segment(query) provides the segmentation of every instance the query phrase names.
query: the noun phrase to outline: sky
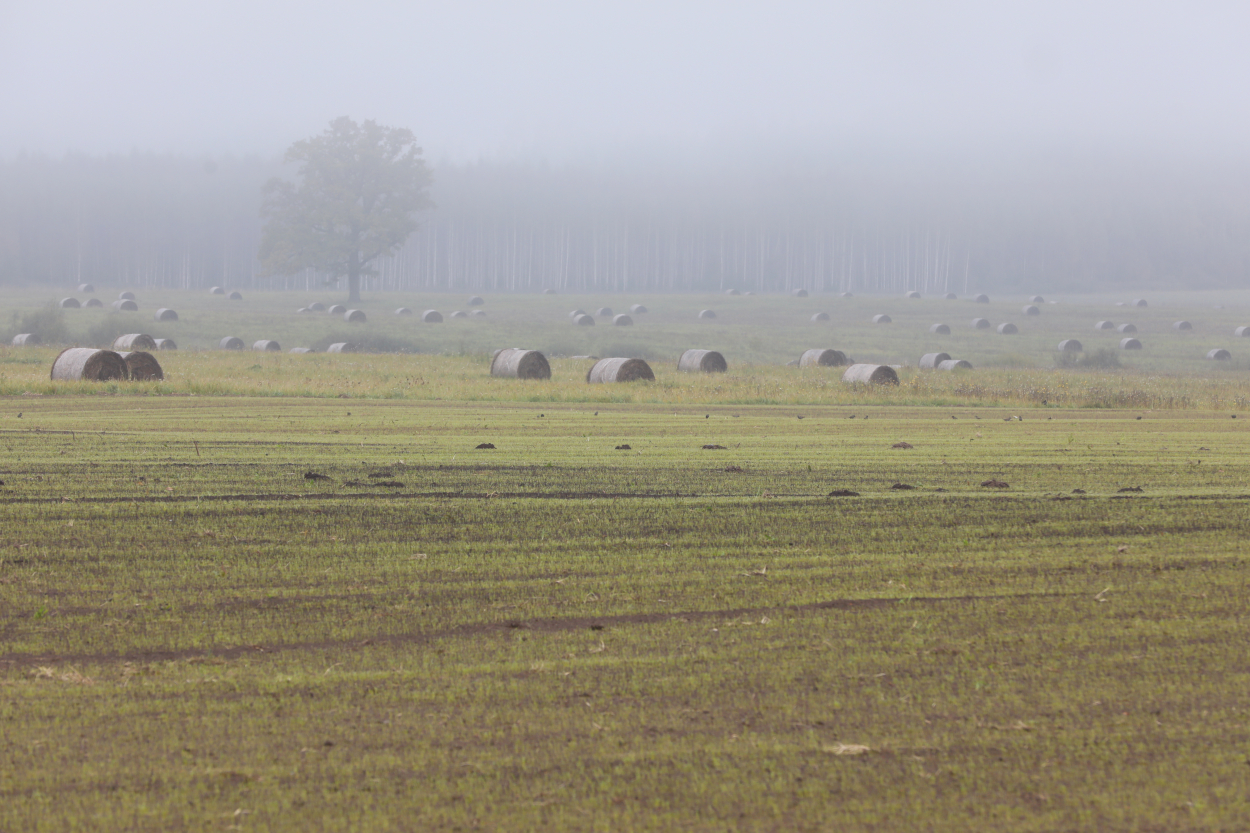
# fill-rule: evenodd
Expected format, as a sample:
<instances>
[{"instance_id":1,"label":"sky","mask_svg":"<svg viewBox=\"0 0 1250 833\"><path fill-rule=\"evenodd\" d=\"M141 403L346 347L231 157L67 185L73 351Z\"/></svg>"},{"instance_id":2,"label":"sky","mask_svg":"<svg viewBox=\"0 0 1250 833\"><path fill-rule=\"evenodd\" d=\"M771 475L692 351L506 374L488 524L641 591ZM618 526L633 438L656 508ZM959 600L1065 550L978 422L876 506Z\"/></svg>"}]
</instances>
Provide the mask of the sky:
<instances>
[{"instance_id":1,"label":"sky","mask_svg":"<svg viewBox=\"0 0 1250 833\"><path fill-rule=\"evenodd\" d=\"M1240 2L1012 0L765 2L714 0L370 2L231 0L187 4L138 0L0 0L0 159L25 151L45 154L150 152L278 155L291 141L320 132L331 119L344 115L413 129L431 159L525 158L561 161L654 153L731 161L741 153L881 150L915 156L952 151L1061 151L1236 158L1249 141L1250 3Z\"/></svg>"}]
</instances>

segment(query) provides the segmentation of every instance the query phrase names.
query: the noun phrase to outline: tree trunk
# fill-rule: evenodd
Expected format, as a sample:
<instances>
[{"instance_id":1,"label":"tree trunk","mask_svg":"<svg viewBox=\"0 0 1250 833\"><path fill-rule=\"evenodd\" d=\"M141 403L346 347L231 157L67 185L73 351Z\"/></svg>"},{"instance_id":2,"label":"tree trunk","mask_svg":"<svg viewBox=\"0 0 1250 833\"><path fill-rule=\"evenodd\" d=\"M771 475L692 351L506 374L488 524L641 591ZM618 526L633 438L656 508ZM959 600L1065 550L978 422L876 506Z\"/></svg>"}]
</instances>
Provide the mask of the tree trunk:
<instances>
[{"instance_id":1,"label":"tree trunk","mask_svg":"<svg viewBox=\"0 0 1250 833\"><path fill-rule=\"evenodd\" d=\"M353 252L348 265L348 276L349 302L360 302L360 265L358 252Z\"/></svg>"}]
</instances>

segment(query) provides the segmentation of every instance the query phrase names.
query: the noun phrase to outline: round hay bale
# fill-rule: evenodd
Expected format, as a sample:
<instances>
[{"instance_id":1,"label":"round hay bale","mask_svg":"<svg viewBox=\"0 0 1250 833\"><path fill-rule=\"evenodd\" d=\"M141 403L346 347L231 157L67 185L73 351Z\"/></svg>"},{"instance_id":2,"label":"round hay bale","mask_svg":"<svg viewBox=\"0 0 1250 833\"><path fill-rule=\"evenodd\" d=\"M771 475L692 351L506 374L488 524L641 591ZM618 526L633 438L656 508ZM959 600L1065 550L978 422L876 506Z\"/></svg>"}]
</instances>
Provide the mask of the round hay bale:
<instances>
[{"instance_id":1,"label":"round hay bale","mask_svg":"<svg viewBox=\"0 0 1250 833\"><path fill-rule=\"evenodd\" d=\"M456 319L463 319L468 317L468 313L464 311L457 310L449 313L449 318Z\"/></svg>"},{"instance_id":2,"label":"round hay bale","mask_svg":"<svg viewBox=\"0 0 1250 833\"><path fill-rule=\"evenodd\" d=\"M1059 342L1058 349L1061 352L1083 352L1083 346L1079 340L1073 339L1066 339Z\"/></svg>"},{"instance_id":3,"label":"round hay bale","mask_svg":"<svg viewBox=\"0 0 1250 833\"><path fill-rule=\"evenodd\" d=\"M343 316L345 321L351 323L364 323L367 319L366 313L362 310L358 309L349 309L344 312Z\"/></svg>"},{"instance_id":4,"label":"round hay bale","mask_svg":"<svg viewBox=\"0 0 1250 833\"><path fill-rule=\"evenodd\" d=\"M933 334L950 335L951 331L950 327L943 323L935 323L929 328L929 332Z\"/></svg>"},{"instance_id":5,"label":"round hay bale","mask_svg":"<svg viewBox=\"0 0 1250 833\"><path fill-rule=\"evenodd\" d=\"M117 312L126 311L138 311L137 303L133 300L127 299L120 299L113 302L112 306Z\"/></svg>"},{"instance_id":6,"label":"round hay bale","mask_svg":"<svg viewBox=\"0 0 1250 833\"><path fill-rule=\"evenodd\" d=\"M119 336L115 340L112 346L112 350L119 352L126 351L140 351L153 350L157 349L156 342L150 335L142 333L132 333Z\"/></svg>"},{"instance_id":7,"label":"round hay bale","mask_svg":"<svg viewBox=\"0 0 1250 833\"><path fill-rule=\"evenodd\" d=\"M55 359L49 376L52 380L71 381L102 381L127 378L127 370L125 360L115 351L81 347L64 349Z\"/></svg>"},{"instance_id":8,"label":"round hay bale","mask_svg":"<svg viewBox=\"0 0 1250 833\"><path fill-rule=\"evenodd\" d=\"M736 296L740 295L740 291L734 288L729 288L724 291L724 294L730 296Z\"/></svg>"},{"instance_id":9,"label":"round hay bale","mask_svg":"<svg viewBox=\"0 0 1250 833\"><path fill-rule=\"evenodd\" d=\"M1115 329L1115 326L1113 322L1106 320L1096 322L1095 327L1095 331L1106 331Z\"/></svg>"},{"instance_id":10,"label":"round hay bale","mask_svg":"<svg viewBox=\"0 0 1250 833\"><path fill-rule=\"evenodd\" d=\"M225 295L226 293L223 287L218 286L214 286L210 288L210 294L217 295Z\"/></svg>"},{"instance_id":11,"label":"round hay bale","mask_svg":"<svg viewBox=\"0 0 1250 833\"><path fill-rule=\"evenodd\" d=\"M905 293L905 297L909 299L921 299L921 294L917 291L913 290Z\"/></svg>"},{"instance_id":12,"label":"round hay bale","mask_svg":"<svg viewBox=\"0 0 1250 833\"><path fill-rule=\"evenodd\" d=\"M803 288L797 288L792 290L791 294L793 297L804 298L808 297L809 295L808 291Z\"/></svg>"},{"instance_id":13,"label":"round hay bale","mask_svg":"<svg viewBox=\"0 0 1250 833\"><path fill-rule=\"evenodd\" d=\"M952 292L947 292L944 297L945 300L956 300L958 296Z\"/></svg>"},{"instance_id":14,"label":"round hay bale","mask_svg":"<svg viewBox=\"0 0 1250 833\"><path fill-rule=\"evenodd\" d=\"M568 317L571 319L575 319L580 316L587 314L584 310L580 308L576 308L568 313Z\"/></svg>"},{"instance_id":15,"label":"round hay bale","mask_svg":"<svg viewBox=\"0 0 1250 833\"><path fill-rule=\"evenodd\" d=\"M634 322L630 315L622 313L613 316L612 322L613 326L632 326Z\"/></svg>"},{"instance_id":16,"label":"round hay bale","mask_svg":"<svg viewBox=\"0 0 1250 833\"><path fill-rule=\"evenodd\" d=\"M404 316L413 314L411 309L406 307L400 307L395 310L396 315Z\"/></svg>"},{"instance_id":17,"label":"round hay bale","mask_svg":"<svg viewBox=\"0 0 1250 833\"><path fill-rule=\"evenodd\" d=\"M842 379L843 383L858 384L887 385L899 385L899 379L896 371L888 365L878 365L862 363L851 365L843 374Z\"/></svg>"},{"instance_id":18,"label":"round hay bale","mask_svg":"<svg viewBox=\"0 0 1250 833\"><path fill-rule=\"evenodd\" d=\"M304 314L313 312L308 307L302 307L297 309L297 314Z\"/></svg>"},{"instance_id":19,"label":"round hay bale","mask_svg":"<svg viewBox=\"0 0 1250 833\"><path fill-rule=\"evenodd\" d=\"M1135 333L1138 331L1136 326L1130 323L1120 324L1117 328L1118 332L1126 334L1131 333Z\"/></svg>"},{"instance_id":20,"label":"round hay bale","mask_svg":"<svg viewBox=\"0 0 1250 833\"><path fill-rule=\"evenodd\" d=\"M641 304L634 304L629 307L631 313L636 314L645 314L649 311L647 307Z\"/></svg>"},{"instance_id":21,"label":"round hay bale","mask_svg":"<svg viewBox=\"0 0 1250 833\"><path fill-rule=\"evenodd\" d=\"M705 320L711 320L717 318L716 314L713 310L709 309L703 309L698 314L698 318Z\"/></svg>"},{"instance_id":22,"label":"round hay bale","mask_svg":"<svg viewBox=\"0 0 1250 833\"><path fill-rule=\"evenodd\" d=\"M118 352L125 363L129 380L136 381L163 380L163 371L155 357L146 351Z\"/></svg>"},{"instance_id":23,"label":"round hay bale","mask_svg":"<svg viewBox=\"0 0 1250 833\"><path fill-rule=\"evenodd\" d=\"M593 326L595 322L593 317L587 314L581 314L573 317L572 321L575 325L582 326Z\"/></svg>"},{"instance_id":24,"label":"round hay bale","mask_svg":"<svg viewBox=\"0 0 1250 833\"><path fill-rule=\"evenodd\" d=\"M1018 328L1011 322L1000 324L997 328L998 334L1007 335L1018 333Z\"/></svg>"},{"instance_id":25,"label":"round hay bale","mask_svg":"<svg viewBox=\"0 0 1250 833\"><path fill-rule=\"evenodd\" d=\"M1136 338L1129 337L1127 338L1121 339L1119 345L1121 349L1130 350L1138 350L1142 349L1142 343Z\"/></svg>"},{"instance_id":26,"label":"round hay bale","mask_svg":"<svg viewBox=\"0 0 1250 833\"><path fill-rule=\"evenodd\" d=\"M343 315L346 311L346 307L340 304L334 304L326 309L327 314L332 315Z\"/></svg>"},{"instance_id":27,"label":"round hay bale","mask_svg":"<svg viewBox=\"0 0 1250 833\"><path fill-rule=\"evenodd\" d=\"M124 291L119 293L118 300L128 300L132 301L136 300L136 295L131 291Z\"/></svg>"},{"instance_id":28,"label":"round hay bale","mask_svg":"<svg viewBox=\"0 0 1250 833\"><path fill-rule=\"evenodd\" d=\"M918 365L921 369L934 369L941 363L950 360L951 356L948 353L942 352L925 353L921 358Z\"/></svg>"},{"instance_id":29,"label":"round hay bale","mask_svg":"<svg viewBox=\"0 0 1250 833\"><path fill-rule=\"evenodd\" d=\"M71 297L67 297L59 300L59 307L65 309L76 309L81 308L81 303L75 298Z\"/></svg>"},{"instance_id":30,"label":"round hay bale","mask_svg":"<svg viewBox=\"0 0 1250 833\"><path fill-rule=\"evenodd\" d=\"M1144 299L1136 299L1131 302L1131 306L1144 308L1148 306L1148 302Z\"/></svg>"},{"instance_id":31,"label":"round hay bale","mask_svg":"<svg viewBox=\"0 0 1250 833\"><path fill-rule=\"evenodd\" d=\"M90 283L79 283L77 290L78 292L86 294L90 294L95 292L95 287Z\"/></svg>"},{"instance_id":32,"label":"round hay bale","mask_svg":"<svg viewBox=\"0 0 1250 833\"><path fill-rule=\"evenodd\" d=\"M1172 328L1178 331L1191 331L1193 328L1191 323L1185 320L1181 320L1173 323Z\"/></svg>"},{"instance_id":33,"label":"round hay bale","mask_svg":"<svg viewBox=\"0 0 1250 833\"><path fill-rule=\"evenodd\" d=\"M1040 315L1040 308L1035 305L1029 304L1031 305L1025 305L1022 309L1023 314L1027 316L1036 316Z\"/></svg>"},{"instance_id":34,"label":"round hay bale","mask_svg":"<svg viewBox=\"0 0 1250 833\"><path fill-rule=\"evenodd\" d=\"M698 349L688 349L681 354L678 363L678 370L684 372L723 373L727 371L727 362L720 352Z\"/></svg>"},{"instance_id":35,"label":"round hay bale","mask_svg":"<svg viewBox=\"0 0 1250 833\"><path fill-rule=\"evenodd\" d=\"M1207 358L1210 360L1216 360L1220 361L1231 360L1231 353L1225 349L1217 348L1210 350L1207 354Z\"/></svg>"},{"instance_id":36,"label":"round hay bale","mask_svg":"<svg viewBox=\"0 0 1250 833\"><path fill-rule=\"evenodd\" d=\"M975 329L989 329L991 326L991 322L984 318L974 318L971 323L971 326Z\"/></svg>"},{"instance_id":37,"label":"round hay bale","mask_svg":"<svg viewBox=\"0 0 1250 833\"><path fill-rule=\"evenodd\" d=\"M228 297L227 295L228 300L237 301L244 300L240 291L235 290L229 292Z\"/></svg>"},{"instance_id":38,"label":"round hay bale","mask_svg":"<svg viewBox=\"0 0 1250 833\"><path fill-rule=\"evenodd\" d=\"M935 369L942 371L971 370L972 366L968 361L960 359L959 360L951 359L939 363Z\"/></svg>"},{"instance_id":39,"label":"round hay bale","mask_svg":"<svg viewBox=\"0 0 1250 833\"><path fill-rule=\"evenodd\" d=\"M816 348L807 350L801 355L798 361L798 367L830 367L843 366L849 363L846 355L841 351L834 349L824 349Z\"/></svg>"},{"instance_id":40,"label":"round hay bale","mask_svg":"<svg viewBox=\"0 0 1250 833\"><path fill-rule=\"evenodd\" d=\"M753 291L747 290L749 291L742 292L743 296L752 296L755 294Z\"/></svg>"},{"instance_id":41,"label":"round hay bale","mask_svg":"<svg viewBox=\"0 0 1250 833\"><path fill-rule=\"evenodd\" d=\"M281 352L280 344L274 340L258 340L252 344L253 351L270 352Z\"/></svg>"},{"instance_id":42,"label":"round hay bale","mask_svg":"<svg viewBox=\"0 0 1250 833\"><path fill-rule=\"evenodd\" d=\"M242 350L244 347L244 342L238 337L229 336L222 338L219 342L219 348L225 350Z\"/></svg>"},{"instance_id":43,"label":"round hay bale","mask_svg":"<svg viewBox=\"0 0 1250 833\"><path fill-rule=\"evenodd\" d=\"M288 352L291 354L306 354L315 352L312 348L304 347L297 347L289 350Z\"/></svg>"},{"instance_id":44,"label":"round hay bale","mask_svg":"<svg viewBox=\"0 0 1250 833\"><path fill-rule=\"evenodd\" d=\"M814 314L810 317L810 322L822 322L829 321L830 317L828 313L823 312L819 312Z\"/></svg>"},{"instance_id":45,"label":"round hay bale","mask_svg":"<svg viewBox=\"0 0 1250 833\"><path fill-rule=\"evenodd\" d=\"M98 298L91 298L86 301L84 306L88 308L99 308L103 307L103 302Z\"/></svg>"},{"instance_id":46,"label":"round hay bale","mask_svg":"<svg viewBox=\"0 0 1250 833\"><path fill-rule=\"evenodd\" d=\"M156 350L177 350L176 342L172 339L168 338L158 338L154 340Z\"/></svg>"},{"instance_id":47,"label":"round hay bale","mask_svg":"<svg viewBox=\"0 0 1250 833\"><path fill-rule=\"evenodd\" d=\"M983 303L987 304L991 302L988 296L984 294L978 294L973 299L975 303Z\"/></svg>"},{"instance_id":48,"label":"round hay bale","mask_svg":"<svg viewBox=\"0 0 1250 833\"><path fill-rule=\"evenodd\" d=\"M556 295L556 290L552 288L546 288L542 291L544 295Z\"/></svg>"},{"instance_id":49,"label":"round hay bale","mask_svg":"<svg viewBox=\"0 0 1250 833\"><path fill-rule=\"evenodd\" d=\"M844 292L840 293L839 297L846 298L850 298L854 296L851 292L847 291L848 292Z\"/></svg>"},{"instance_id":50,"label":"round hay bale","mask_svg":"<svg viewBox=\"0 0 1250 833\"><path fill-rule=\"evenodd\" d=\"M1030 299L1030 303L1035 304L1041 304L1045 303L1044 298L1039 295L1035 295Z\"/></svg>"},{"instance_id":51,"label":"round hay bale","mask_svg":"<svg viewBox=\"0 0 1250 833\"><path fill-rule=\"evenodd\" d=\"M470 312L471 317L479 318L486 317L486 311L481 309L475 309Z\"/></svg>"},{"instance_id":52,"label":"round hay bale","mask_svg":"<svg viewBox=\"0 0 1250 833\"><path fill-rule=\"evenodd\" d=\"M890 316L886 314L878 314L873 316L872 323L877 324L889 324L893 322Z\"/></svg>"},{"instance_id":53,"label":"round hay bale","mask_svg":"<svg viewBox=\"0 0 1250 833\"><path fill-rule=\"evenodd\" d=\"M633 358L605 358L597 361L589 370L586 377L587 383L600 383L627 382L641 380L654 381L654 373L645 360Z\"/></svg>"},{"instance_id":54,"label":"round hay bale","mask_svg":"<svg viewBox=\"0 0 1250 833\"><path fill-rule=\"evenodd\" d=\"M421 316L421 322L430 324L437 323L443 323L443 316L436 310L430 309L432 310L425 310Z\"/></svg>"},{"instance_id":55,"label":"round hay bale","mask_svg":"<svg viewBox=\"0 0 1250 833\"><path fill-rule=\"evenodd\" d=\"M596 310L595 315L599 317L603 317L612 318L615 314L613 310L609 307L601 307Z\"/></svg>"},{"instance_id":56,"label":"round hay bale","mask_svg":"<svg viewBox=\"0 0 1250 833\"><path fill-rule=\"evenodd\" d=\"M482 297L474 295L469 297L467 301L467 306L480 306L484 305L484 300Z\"/></svg>"},{"instance_id":57,"label":"round hay bale","mask_svg":"<svg viewBox=\"0 0 1250 833\"><path fill-rule=\"evenodd\" d=\"M319 302L314 302L308 305L308 309L315 312L321 312L326 311L325 305Z\"/></svg>"},{"instance_id":58,"label":"round hay bale","mask_svg":"<svg viewBox=\"0 0 1250 833\"><path fill-rule=\"evenodd\" d=\"M159 322L174 321L179 320L177 312L175 310L168 308L158 308L154 314L154 320Z\"/></svg>"},{"instance_id":59,"label":"round hay bale","mask_svg":"<svg viewBox=\"0 0 1250 833\"><path fill-rule=\"evenodd\" d=\"M1237 337L1250 337L1250 327L1244 326L1240 326L1234 329L1234 335Z\"/></svg>"},{"instance_id":60,"label":"round hay bale","mask_svg":"<svg viewBox=\"0 0 1250 833\"><path fill-rule=\"evenodd\" d=\"M354 353L358 351L358 346L356 343L346 342L335 343L328 346L326 352L329 353Z\"/></svg>"},{"instance_id":61,"label":"round hay bale","mask_svg":"<svg viewBox=\"0 0 1250 833\"><path fill-rule=\"evenodd\" d=\"M507 348L496 351L490 367L490 376L523 379L551 379L551 369L545 356L540 351L515 348Z\"/></svg>"},{"instance_id":62,"label":"round hay bale","mask_svg":"<svg viewBox=\"0 0 1250 833\"><path fill-rule=\"evenodd\" d=\"M31 333L22 333L14 336L11 342L12 346L37 346L41 343L41 339L37 334Z\"/></svg>"}]
</instances>

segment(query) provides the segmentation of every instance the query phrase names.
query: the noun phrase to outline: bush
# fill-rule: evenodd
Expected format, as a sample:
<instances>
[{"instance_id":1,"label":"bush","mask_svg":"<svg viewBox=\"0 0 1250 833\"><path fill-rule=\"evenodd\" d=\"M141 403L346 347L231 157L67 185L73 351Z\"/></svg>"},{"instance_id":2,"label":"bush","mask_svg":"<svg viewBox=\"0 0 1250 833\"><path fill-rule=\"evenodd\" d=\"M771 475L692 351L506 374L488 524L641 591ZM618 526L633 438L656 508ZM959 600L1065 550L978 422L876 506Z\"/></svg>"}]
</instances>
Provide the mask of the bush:
<instances>
[{"instance_id":1,"label":"bush","mask_svg":"<svg viewBox=\"0 0 1250 833\"><path fill-rule=\"evenodd\" d=\"M15 335L23 333L33 333L38 335L43 344L58 344L68 341L68 330L64 312L56 303L50 303L44 307L23 315L15 311L11 319L11 331L4 337L5 343L9 343Z\"/></svg>"}]
</instances>

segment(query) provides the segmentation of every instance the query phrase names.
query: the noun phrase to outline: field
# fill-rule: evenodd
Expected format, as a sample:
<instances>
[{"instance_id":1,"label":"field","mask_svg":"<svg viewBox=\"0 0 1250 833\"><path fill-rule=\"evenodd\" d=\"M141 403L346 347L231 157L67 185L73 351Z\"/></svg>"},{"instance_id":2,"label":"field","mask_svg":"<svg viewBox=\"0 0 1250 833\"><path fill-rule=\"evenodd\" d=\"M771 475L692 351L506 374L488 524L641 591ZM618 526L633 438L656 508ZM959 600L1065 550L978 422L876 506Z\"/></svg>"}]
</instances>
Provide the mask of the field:
<instances>
[{"instance_id":1,"label":"field","mask_svg":"<svg viewBox=\"0 0 1250 833\"><path fill-rule=\"evenodd\" d=\"M1115 366L1054 368L1053 340L1078 336L1091 354L1102 335L1065 332L1099 311L1094 302L1021 324L1017 338L956 331L956 349L913 333L942 301L862 298L821 335L777 325L801 300L759 298L759 317L705 331L678 318L619 332L532 323L522 312L586 301L529 297L476 331L458 320L438 335L387 319L366 336L411 341L416 353L288 356L202 350L226 327L291 344L323 338L305 316L276 316L276 292L230 321L222 311L190 312L167 333L184 349L161 356L166 382L64 385L46 379L55 348L0 350L0 504L0 829L487 830L1238 830L1250 825L1244 540L1250 520L1247 365L1231 335L1243 298L1133 313L1159 348ZM508 344L604 355L645 342L658 381L598 390L581 382L585 360L556 358L552 382L510 382L486 377L487 350ZM913 364L925 347L968 357L978 370L940 376L904 367L899 389L856 391L823 374L778 366L803 346L835 346L861 358ZM718 379L680 377L667 362L681 345L723 348L732 370ZM104 325L65 315L63 340L102 344ZM877 305L896 319L888 337L858 322ZM33 295L13 308L14 324L50 316ZM1202 359L1216 345L1233 350L1232 363ZM1172 333L1167 321L1193 319L1196 333Z\"/></svg>"}]
</instances>

